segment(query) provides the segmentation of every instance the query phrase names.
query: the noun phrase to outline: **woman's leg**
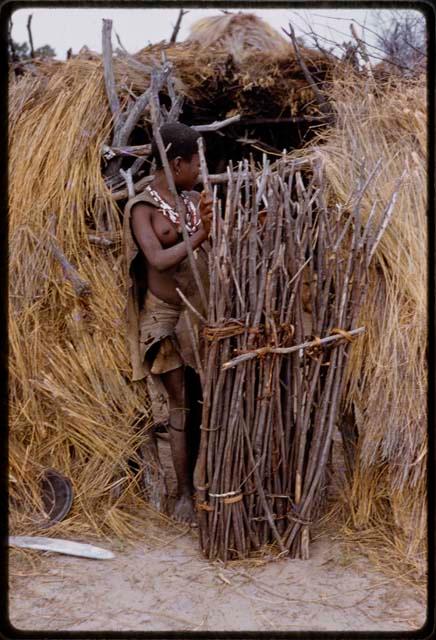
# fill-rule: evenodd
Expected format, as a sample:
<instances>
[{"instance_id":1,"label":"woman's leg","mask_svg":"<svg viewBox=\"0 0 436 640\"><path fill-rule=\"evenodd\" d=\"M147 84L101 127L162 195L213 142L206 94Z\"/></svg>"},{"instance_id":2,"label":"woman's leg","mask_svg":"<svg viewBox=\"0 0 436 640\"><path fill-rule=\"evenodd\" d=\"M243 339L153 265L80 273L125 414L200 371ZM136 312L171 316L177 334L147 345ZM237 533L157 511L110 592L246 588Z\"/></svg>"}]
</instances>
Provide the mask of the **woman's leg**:
<instances>
[{"instance_id":1,"label":"woman's leg","mask_svg":"<svg viewBox=\"0 0 436 640\"><path fill-rule=\"evenodd\" d=\"M174 512L175 518L181 522L192 523L196 520L192 501L193 491L193 480L186 435L187 417L188 409L186 399L184 373L183 366L160 375L168 394L170 415L169 420L169 436L172 455L177 481L177 500Z\"/></svg>"}]
</instances>

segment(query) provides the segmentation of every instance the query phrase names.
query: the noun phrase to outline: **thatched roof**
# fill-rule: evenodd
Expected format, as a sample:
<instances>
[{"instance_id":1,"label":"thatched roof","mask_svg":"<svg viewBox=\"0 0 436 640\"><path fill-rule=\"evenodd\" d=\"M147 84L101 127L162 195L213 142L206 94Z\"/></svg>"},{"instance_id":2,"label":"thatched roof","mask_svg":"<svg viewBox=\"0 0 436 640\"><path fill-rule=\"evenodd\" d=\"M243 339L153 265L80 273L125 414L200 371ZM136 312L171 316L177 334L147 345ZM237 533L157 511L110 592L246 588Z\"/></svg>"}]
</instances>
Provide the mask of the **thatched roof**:
<instances>
[{"instance_id":1,"label":"thatched roof","mask_svg":"<svg viewBox=\"0 0 436 640\"><path fill-rule=\"evenodd\" d=\"M313 114L317 109L312 91L295 57L272 52L261 56L257 53L249 52L240 60L236 60L224 50L211 48L203 52L200 44L188 42L161 48L154 45L140 51L135 57L147 68L163 49L168 59L174 65L178 91L183 94L195 117L201 117L207 121L214 112L221 116L231 110L236 110L244 116L259 115L274 117L289 115ZM311 56L305 58L316 82L321 86L330 78L331 62L315 52L311 52ZM120 59L119 70L120 77L128 75L136 92L144 89L144 73L133 68L132 62Z\"/></svg>"},{"instance_id":2,"label":"thatched roof","mask_svg":"<svg viewBox=\"0 0 436 640\"><path fill-rule=\"evenodd\" d=\"M192 26L190 37L181 43L151 45L139 51L134 58L144 66L141 71L132 60L120 55L119 74L128 77L138 91L144 81L144 69L161 60L162 50L174 66L178 89L186 98L195 113L207 117L213 104L216 111L237 109L242 115L268 115L272 117L313 113L316 109L313 93L297 60L293 44L256 15L239 13L216 16L200 20ZM316 50L301 46L301 51L307 66L320 87L330 79L337 60Z\"/></svg>"},{"instance_id":3,"label":"thatched roof","mask_svg":"<svg viewBox=\"0 0 436 640\"><path fill-rule=\"evenodd\" d=\"M192 25L187 42L193 42L198 43L203 51L212 47L216 50L221 50L232 56L235 61L241 62L244 57L253 53L267 55L292 56L292 45L266 22L255 14L231 13L200 19Z\"/></svg>"}]
</instances>

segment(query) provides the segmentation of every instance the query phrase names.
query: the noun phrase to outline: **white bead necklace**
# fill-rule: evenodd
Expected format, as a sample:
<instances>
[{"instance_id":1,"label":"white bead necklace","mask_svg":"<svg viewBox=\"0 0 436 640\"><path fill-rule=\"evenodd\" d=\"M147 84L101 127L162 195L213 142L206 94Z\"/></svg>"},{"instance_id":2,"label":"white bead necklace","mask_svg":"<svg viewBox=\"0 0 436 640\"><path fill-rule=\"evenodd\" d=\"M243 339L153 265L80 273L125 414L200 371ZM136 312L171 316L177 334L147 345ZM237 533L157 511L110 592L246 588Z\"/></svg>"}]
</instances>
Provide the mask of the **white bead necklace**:
<instances>
[{"instance_id":1,"label":"white bead necklace","mask_svg":"<svg viewBox=\"0 0 436 640\"><path fill-rule=\"evenodd\" d=\"M185 219L186 228L189 235L192 235L199 227L201 220L195 204L186 196L182 192L181 197L186 207L187 212ZM160 194L150 186L147 186L146 189L150 194L159 204L159 208L164 216L179 227L181 223L180 214L160 196Z\"/></svg>"}]
</instances>

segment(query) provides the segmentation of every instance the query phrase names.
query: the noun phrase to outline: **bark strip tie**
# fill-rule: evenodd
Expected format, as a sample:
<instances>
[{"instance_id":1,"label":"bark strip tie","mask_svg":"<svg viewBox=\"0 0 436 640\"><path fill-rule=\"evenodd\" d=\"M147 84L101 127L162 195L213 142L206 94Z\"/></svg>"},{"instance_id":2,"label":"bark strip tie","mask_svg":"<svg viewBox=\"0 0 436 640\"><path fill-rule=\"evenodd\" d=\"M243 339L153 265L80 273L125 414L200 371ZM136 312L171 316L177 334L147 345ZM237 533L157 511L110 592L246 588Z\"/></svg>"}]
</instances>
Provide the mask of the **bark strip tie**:
<instances>
[{"instance_id":1,"label":"bark strip tie","mask_svg":"<svg viewBox=\"0 0 436 640\"><path fill-rule=\"evenodd\" d=\"M339 328L333 328L331 332L332 334L336 334L340 335L345 338L348 342L353 342L354 338L354 336L349 332L343 329Z\"/></svg>"},{"instance_id":2,"label":"bark strip tie","mask_svg":"<svg viewBox=\"0 0 436 640\"><path fill-rule=\"evenodd\" d=\"M233 504L239 502L243 499L243 495L241 492L240 494L232 497L225 498L223 501L224 504Z\"/></svg>"},{"instance_id":3,"label":"bark strip tie","mask_svg":"<svg viewBox=\"0 0 436 640\"><path fill-rule=\"evenodd\" d=\"M241 494L240 493L240 489L236 490L235 490L224 493L217 494L209 492L209 497L220 498L226 498L232 496L239 495L243 495Z\"/></svg>"},{"instance_id":4,"label":"bark strip tie","mask_svg":"<svg viewBox=\"0 0 436 640\"><path fill-rule=\"evenodd\" d=\"M210 506L207 502L196 502L196 510L201 511L201 510L211 512L215 510L214 507Z\"/></svg>"}]
</instances>

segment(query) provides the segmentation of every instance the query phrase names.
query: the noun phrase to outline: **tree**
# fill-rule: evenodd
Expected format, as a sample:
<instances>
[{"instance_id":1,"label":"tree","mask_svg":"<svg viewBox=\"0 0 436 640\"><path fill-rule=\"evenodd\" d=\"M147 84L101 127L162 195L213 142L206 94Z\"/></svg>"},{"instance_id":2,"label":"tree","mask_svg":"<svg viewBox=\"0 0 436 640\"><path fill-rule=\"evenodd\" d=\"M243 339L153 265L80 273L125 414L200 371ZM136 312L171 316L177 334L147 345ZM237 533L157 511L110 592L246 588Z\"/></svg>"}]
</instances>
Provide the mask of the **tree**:
<instances>
[{"instance_id":1,"label":"tree","mask_svg":"<svg viewBox=\"0 0 436 640\"><path fill-rule=\"evenodd\" d=\"M391 10L388 15L386 11L376 11L375 26L376 45L383 53L385 63L406 75L411 75L425 68L427 58L426 53L427 37L425 16L417 10Z\"/></svg>"},{"instance_id":2,"label":"tree","mask_svg":"<svg viewBox=\"0 0 436 640\"><path fill-rule=\"evenodd\" d=\"M28 42L18 43L10 39L8 44L8 48L9 58L16 62L25 60L29 60L31 57ZM34 54L35 57L47 57L52 58L56 56L56 51L49 45L47 44L42 46L35 49Z\"/></svg>"},{"instance_id":3,"label":"tree","mask_svg":"<svg viewBox=\"0 0 436 640\"><path fill-rule=\"evenodd\" d=\"M50 45L46 44L37 48L35 51L35 57L45 57L52 58L56 56L56 52L55 51Z\"/></svg>"},{"instance_id":4,"label":"tree","mask_svg":"<svg viewBox=\"0 0 436 640\"><path fill-rule=\"evenodd\" d=\"M8 29L8 58L14 62L17 62L29 59L33 57L47 57L51 58L56 56L56 52L50 45L46 44L35 49L32 57L31 48L27 42L19 43L15 42L12 37L12 20L9 20ZM31 35L30 25L31 21L31 16L29 16L28 26L29 36L32 43L33 41Z\"/></svg>"}]
</instances>

